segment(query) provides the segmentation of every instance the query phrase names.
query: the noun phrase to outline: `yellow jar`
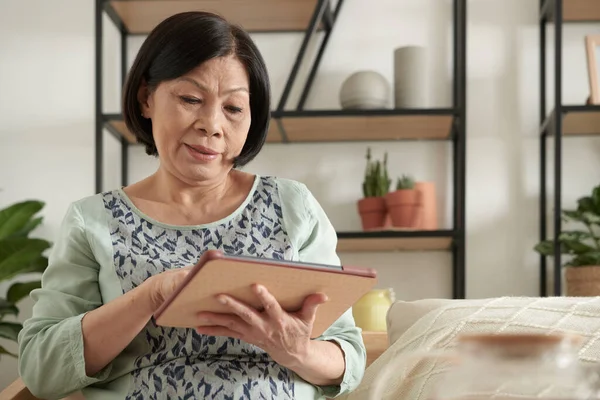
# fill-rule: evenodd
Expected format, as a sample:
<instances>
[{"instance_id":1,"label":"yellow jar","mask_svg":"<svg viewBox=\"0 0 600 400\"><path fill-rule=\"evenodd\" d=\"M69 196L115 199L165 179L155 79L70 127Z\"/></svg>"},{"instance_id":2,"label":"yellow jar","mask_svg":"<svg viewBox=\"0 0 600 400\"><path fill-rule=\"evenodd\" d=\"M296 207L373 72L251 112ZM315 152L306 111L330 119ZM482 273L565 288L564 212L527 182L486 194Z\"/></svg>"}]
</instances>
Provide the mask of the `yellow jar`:
<instances>
[{"instance_id":1,"label":"yellow jar","mask_svg":"<svg viewBox=\"0 0 600 400\"><path fill-rule=\"evenodd\" d=\"M390 307L395 300L395 295L393 289L388 288L386 289L378 289L372 290L358 300L353 307L353 316L357 326L364 331L383 332L387 331L387 325L386 321L387 313Z\"/></svg>"}]
</instances>

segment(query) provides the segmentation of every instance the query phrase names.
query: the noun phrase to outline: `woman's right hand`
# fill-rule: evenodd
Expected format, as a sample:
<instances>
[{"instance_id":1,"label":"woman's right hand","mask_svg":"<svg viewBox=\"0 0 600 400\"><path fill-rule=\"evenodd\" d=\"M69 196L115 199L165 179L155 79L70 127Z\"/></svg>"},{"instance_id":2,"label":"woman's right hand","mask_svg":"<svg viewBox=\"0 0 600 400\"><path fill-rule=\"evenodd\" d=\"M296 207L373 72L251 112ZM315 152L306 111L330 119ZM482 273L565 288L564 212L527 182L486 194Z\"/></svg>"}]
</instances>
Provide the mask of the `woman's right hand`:
<instances>
[{"instance_id":1,"label":"woman's right hand","mask_svg":"<svg viewBox=\"0 0 600 400\"><path fill-rule=\"evenodd\" d=\"M186 266L186 267L171 269L148 278L143 284L147 286L151 301L153 311L156 311L162 304L175 290L183 281L187 277L193 266Z\"/></svg>"}]
</instances>

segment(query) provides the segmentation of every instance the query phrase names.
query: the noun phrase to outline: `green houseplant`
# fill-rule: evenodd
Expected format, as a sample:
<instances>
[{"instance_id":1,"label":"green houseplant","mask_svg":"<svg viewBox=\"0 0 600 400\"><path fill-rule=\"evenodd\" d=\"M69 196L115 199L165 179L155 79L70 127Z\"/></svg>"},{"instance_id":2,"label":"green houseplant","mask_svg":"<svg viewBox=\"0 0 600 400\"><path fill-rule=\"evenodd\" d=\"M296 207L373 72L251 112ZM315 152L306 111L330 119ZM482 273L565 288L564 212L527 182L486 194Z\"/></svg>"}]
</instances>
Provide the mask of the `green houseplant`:
<instances>
[{"instance_id":1,"label":"green houseplant","mask_svg":"<svg viewBox=\"0 0 600 400\"><path fill-rule=\"evenodd\" d=\"M380 228L384 226L387 213L384 197L390 190L391 180L388 175L387 166L387 153L384 154L383 161L377 160L372 162L371 149L367 147L366 160L366 166L364 178L362 185L363 194L363 198L358 201L358 209L361 219L363 230L367 230Z\"/></svg>"},{"instance_id":2,"label":"green houseplant","mask_svg":"<svg viewBox=\"0 0 600 400\"><path fill-rule=\"evenodd\" d=\"M29 237L30 233L42 223L43 217L36 216L44 206L43 202L31 200L26 200L9 206L0 210L0 283L9 281L20 275L31 273L42 273L47 266L48 260L43 254L50 246L49 242L42 239ZM18 316L19 312L17 305L19 301L27 297L32 290L41 286L41 282L37 280L13 283L8 289L4 297L0 296L0 338L16 341L22 325L13 319ZM0 357L4 355L17 356L0 345ZM14 321L8 321L7 317L12 318Z\"/></svg>"},{"instance_id":3,"label":"green houseplant","mask_svg":"<svg viewBox=\"0 0 600 400\"><path fill-rule=\"evenodd\" d=\"M566 289L568 296L600 296L600 186L595 186L590 195L579 198L575 209L561 211L563 223L575 223L580 229L562 230L558 236L558 244L551 240L546 240L538 243L533 249L544 256L554 257L555 245L558 245L561 254L566 255L567 261L562 265L565 267Z\"/></svg>"}]
</instances>

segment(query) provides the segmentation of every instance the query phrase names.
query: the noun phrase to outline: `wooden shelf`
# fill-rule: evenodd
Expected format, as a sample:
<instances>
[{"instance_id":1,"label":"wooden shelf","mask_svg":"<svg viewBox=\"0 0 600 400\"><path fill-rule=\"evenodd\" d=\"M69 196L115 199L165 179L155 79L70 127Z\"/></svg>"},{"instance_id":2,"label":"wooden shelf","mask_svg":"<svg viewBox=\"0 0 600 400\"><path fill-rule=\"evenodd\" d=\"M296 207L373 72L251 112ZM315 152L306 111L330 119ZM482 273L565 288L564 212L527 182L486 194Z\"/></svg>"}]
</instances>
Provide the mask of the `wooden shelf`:
<instances>
[{"instance_id":1,"label":"wooden shelf","mask_svg":"<svg viewBox=\"0 0 600 400\"><path fill-rule=\"evenodd\" d=\"M124 137L128 143L136 145L138 144L136 139L134 135L127 129L126 125L121 116L116 114L110 115L104 115L106 127L117 137ZM267 143L276 143L281 142L282 137L278 129L275 121L271 121L269 131L267 138Z\"/></svg>"},{"instance_id":2,"label":"wooden shelf","mask_svg":"<svg viewBox=\"0 0 600 400\"><path fill-rule=\"evenodd\" d=\"M453 235L453 231L374 231L364 232L359 231L355 232L338 232L337 252L378 252L401 251L447 251L451 249Z\"/></svg>"},{"instance_id":3,"label":"wooden shelf","mask_svg":"<svg viewBox=\"0 0 600 400\"><path fill-rule=\"evenodd\" d=\"M600 2L597 0L563 0L563 22L600 22ZM549 21L554 21L554 0L545 0L546 2L545 8L542 12L542 14L546 14Z\"/></svg>"},{"instance_id":4,"label":"wooden shelf","mask_svg":"<svg viewBox=\"0 0 600 400\"><path fill-rule=\"evenodd\" d=\"M416 110L412 112L404 110L400 111L390 110L368 111L359 111L355 113L345 110L336 111L286 112L281 115L281 123L288 141L293 143L308 142L340 142L363 141L398 140L448 140L451 136L453 117L450 112L443 111L439 113L429 112L438 110Z\"/></svg>"},{"instance_id":5,"label":"wooden shelf","mask_svg":"<svg viewBox=\"0 0 600 400\"><path fill-rule=\"evenodd\" d=\"M377 332L363 331L362 334L363 340L366 348L367 354L367 367L375 361L389 346L388 341L388 337L387 332Z\"/></svg>"},{"instance_id":6,"label":"wooden shelf","mask_svg":"<svg viewBox=\"0 0 600 400\"><path fill-rule=\"evenodd\" d=\"M600 106L566 106L562 108L563 112L563 127L562 132L564 136L587 136L600 135ZM549 134L554 134L553 122L555 110L545 121L543 127L544 129L549 126Z\"/></svg>"},{"instance_id":7,"label":"wooden shelf","mask_svg":"<svg viewBox=\"0 0 600 400\"><path fill-rule=\"evenodd\" d=\"M257 32L304 31L308 26L317 2L316 0L126 0L108 2L130 34L147 34L159 23L168 17L181 12L190 11L209 11L222 15L231 22L241 25L245 30Z\"/></svg>"},{"instance_id":8,"label":"wooden shelf","mask_svg":"<svg viewBox=\"0 0 600 400\"><path fill-rule=\"evenodd\" d=\"M364 110L360 111L336 110L320 111L285 112L280 115L274 114L270 122L267 143L312 143L335 142L377 141L412 140L450 140L453 117L451 110ZM136 143L135 136L130 132L119 114L104 115L107 127L115 136L124 136L131 145ZM279 126L283 126L284 135Z\"/></svg>"}]
</instances>

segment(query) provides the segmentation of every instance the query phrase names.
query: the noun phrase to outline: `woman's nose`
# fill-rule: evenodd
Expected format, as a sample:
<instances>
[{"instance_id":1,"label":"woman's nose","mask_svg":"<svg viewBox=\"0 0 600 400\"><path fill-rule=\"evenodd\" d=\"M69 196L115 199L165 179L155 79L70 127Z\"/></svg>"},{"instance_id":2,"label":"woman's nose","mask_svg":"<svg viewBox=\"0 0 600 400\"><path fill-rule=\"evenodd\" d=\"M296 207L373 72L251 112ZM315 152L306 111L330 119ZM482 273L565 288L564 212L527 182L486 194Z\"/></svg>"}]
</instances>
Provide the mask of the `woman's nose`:
<instances>
[{"instance_id":1,"label":"woman's nose","mask_svg":"<svg viewBox=\"0 0 600 400\"><path fill-rule=\"evenodd\" d=\"M211 106L207 106L200 109L196 117L195 125L195 129L203 133L208 136L222 135L222 114L219 108Z\"/></svg>"}]
</instances>

